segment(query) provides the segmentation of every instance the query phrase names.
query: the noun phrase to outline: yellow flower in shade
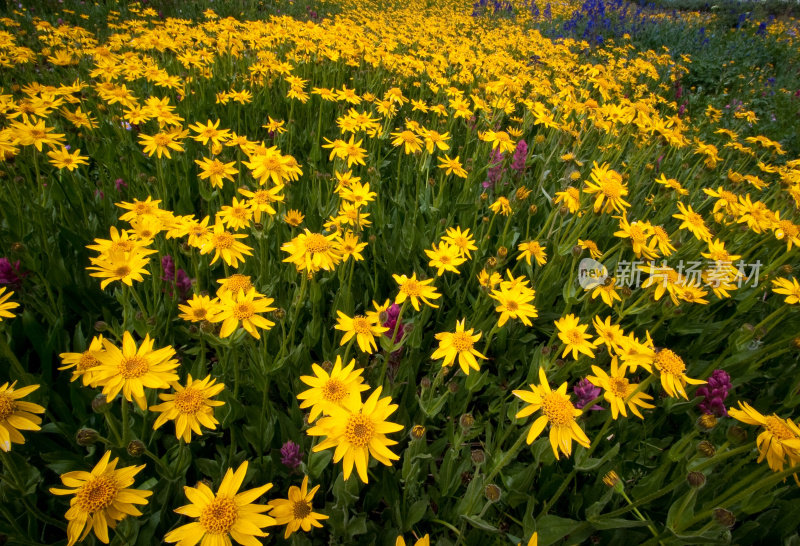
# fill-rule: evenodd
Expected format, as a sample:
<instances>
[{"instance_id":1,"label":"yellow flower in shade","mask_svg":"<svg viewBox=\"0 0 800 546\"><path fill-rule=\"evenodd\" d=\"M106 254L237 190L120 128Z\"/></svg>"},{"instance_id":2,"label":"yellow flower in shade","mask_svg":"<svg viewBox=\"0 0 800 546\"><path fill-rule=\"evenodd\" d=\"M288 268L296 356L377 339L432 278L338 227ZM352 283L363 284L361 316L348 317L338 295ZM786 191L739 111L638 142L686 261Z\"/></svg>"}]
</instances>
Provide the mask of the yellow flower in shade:
<instances>
[{"instance_id":1,"label":"yellow flower in shade","mask_svg":"<svg viewBox=\"0 0 800 546\"><path fill-rule=\"evenodd\" d=\"M574 214L580 210L580 192L577 188L569 187L566 190L556 193L555 203L563 203L563 206L566 206L570 213Z\"/></svg>"},{"instance_id":2,"label":"yellow flower in shade","mask_svg":"<svg viewBox=\"0 0 800 546\"><path fill-rule=\"evenodd\" d=\"M13 291L9 291L6 294L6 287L0 287L0 322L2 322L4 318L13 318L15 315L10 310L15 309L21 304L12 301L8 301L14 293Z\"/></svg>"},{"instance_id":3,"label":"yellow flower in shade","mask_svg":"<svg viewBox=\"0 0 800 546\"><path fill-rule=\"evenodd\" d=\"M96 355L103 352L103 338L102 334L93 338L88 348L81 353L62 353L59 355L62 360L63 365L57 369L62 370L72 369L72 376L70 381L75 381L81 377L84 386L89 386L94 384L93 377L93 369L101 363Z\"/></svg>"},{"instance_id":4,"label":"yellow flower in shade","mask_svg":"<svg viewBox=\"0 0 800 546\"><path fill-rule=\"evenodd\" d=\"M672 216L677 219L683 220L678 229L685 229L691 232L697 239L708 242L712 239L712 235L706 226L703 217L699 214L693 211L691 206L686 206L681 202L677 202L680 214L673 214Z\"/></svg>"},{"instance_id":5,"label":"yellow flower in shade","mask_svg":"<svg viewBox=\"0 0 800 546\"><path fill-rule=\"evenodd\" d=\"M88 156L80 156L80 149L76 149L75 152L71 154L67 148L62 147L62 149L57 151L51 151L46 154L50 157L50 163L58 169L62 169L66 168L70 171L77 169L79 165L88 165Z\"/></svg>"},{"instance_id":6,"label":"yellow flower in shade","mask_svg":"<svg viewBox=\"0 0 800 546\"><path fill-rule=\"evenodd\" d=\"M356 361L352 359L343 369L341 357L337 355L336 360L330 373L326 372L324 368L316 364L312 364L313 376L300 376L301 381L311 387L296 396L301 402L299 408L304 409L310 407L308 422L313 423L319 415L331 415L331 406L344 407L344 402L350 398L357 398L360 404L360 393L369 389L369 385L363 384L362 369L354 369Z\"/></svg>"},{"instance_id":7,"label":"yellow flower in shade","mask_svg":"<svg viewBox=\"0 0 800 546\"><path fill-rule=\"evenodd\" d=\"M340 248L344 261L351 257L356 261L361 261L364 259L361 253L368 244L365 242L360 242L358 236L349 231L345 233L340 242Z\"/></svg>"},{"instance_id":8,"label":"yellow flower in shade","mask_svg":"<svg viewBox=\"0 0 800 546\"><path fill-rule=\"evenodd\" d=\"M221 296L224 292L231 292L236 295L240 290L247 292L253 287L250 276L239 274L234 274L229 277L217 281L217 283L221 285L217 291L217 297Z\"/></svg>"},{"instance_id":9,"label":"yellow flower in shade","mask_svg":"<svg viewBox=\"0 0 800 546\"><path fill-rule=\"evenodd\" d=\"M10 384L6 382L0 388L0 450L7 452L11 450L11 443L25 444L25 439L19 430L40 431L41 418L35 414L45 412L45 408L37 404L19 400L38 389L40 385L31 385L17 389L15 389L16 382Z\"/></svg>"},{"instance_id":10,"label":"yellow flower in shade","mask_svg":"<svg viewBox=\"0 0 800 546\"><path fill-rule=\"evenodd\" d=\"M655 408L644 400L652 400L651 396L642 392L634 393L639 384L631 384L625 376L627 369L627 365L618 366L618 358L612 357L610 375L597 366L592 365L592 371L597 375L586 377L590 382L596 386L604 389L604 398L610 405L613 419L617 419L619 414L627 418L627 406L633 414L643 419L638 407L647 408Z\"/></svg>"},{"instance_id":11,"label":"yellow flower in shade","mask_svg":"<svg viewBox=\"0 0 800 546\"><path fill-rule=\"evenodd\" d=\"M462 264L467 260L462 255L458 247L442 241L437 249L435 242L432 250L428 249L423 250L430 259L429 266L437 268L437 276L441 276L445 271L449 271L459 273L457 266Z\"/></svg>"},{"instance_id":12,"label":"yellow flower in shade","mask_svg":"<svg viewBox=\"0 0 800 546\"><path fill-rule=\"evenodd\" d=\"M101 289L105 289L109 284L115 281L120 281L128 286L133 286L133 281L142 282L144 275L151 274L144 268L150 263L149 255L154 252L150 249L144 249L136 246L133 251L129 252L110 254L102 254L98 257L90 258L92 265L86 268L90 272L90 276L103 279L100 284Z\"/></svg>"},{"instance_id":13,"label":"yellow flower in shade","mask_svg":"<svg viewBox=\"0 0 800 546\"><path fill-rule=\"evenodd\" d=\"M573 440L584 447L589 449L590 441L575 419L583 413L573 405L567 392L567 383L565 382L555 391L551 390L544 369L539 367L540 385L530 384L531 391L514 390L513 394L525 402L529 404L515 415L517 419L526 417L541 409L542 414L533 423L527 434L526 442L530 444L541 434L547 424L550 424L549 440L556 459L559 459L559 450L567 456L571 456Z\"/></svg>"},{"instance_id":14,"label":"yellow flower in shade","mask_svg":"<svg viewBox=\"0 0 800 546\"><path fill-rule=\"evenodd\" d=\"M341 262L342 257L338 242L338 237L335 233L326 236L320 233L313 233L306 228L304 232L282 245L280 249L290 255L282 261L294 264L298 272L305 271L309 273L314 273L322 269L328 271L332 270Z\"/></svg>"},{"instance_id":15,"label":"yellow flower in shade","mask_svg":"<svg viewBox=\"0 0 800 546\"><path fill-rule=\"evenodd\" d=\"M198 435L202 435L201 425L213 431L219 423L214 416L214 407L223 406L224 402L210 399L224 390L224 383L218 383L208 375L204 380L193 380L190 373L185 387L177 382L172 383L175 394L158 394L163 403L149 407L150 412L161 412L153 425L153 430L157 429L169 420L174 420L176 437L190 443L192 431Z\"/></svg>"},{"instance_id":16,"label":"yellow flower in shade","mask_svg":"<svg viewBox=\"0 0 800 546\"><path fill-rule=\"evenodd\" d=\"M204 180L208 179L212 186L216 188L222 188L225 180L234 180L233 176L239 173L238 167L235 167L236 162L224 163L218 159L202 158L202 160L195 160L195 162L201 169L199 175L200 179Z\"/></svg>"},{"instance_id":17,"label":"yellow flower in shade","mask_svg":"<svg viewBox=\"0 0 800 546\"><path fill-rule=\"evenodd\" d=\"M628 194L627 187L624 185L622 176L617 172L612 169L605 163L601 166L595 162L590 176L593 182L586 182L586 187L583 191L588 194L597 194L594 204L594 212L608 212L615 211L619 213L623 213L626 207L630 207L630 204L622 198Z\"/></svg>"},{"instance_id":18,"label":"yellow flower in shade","mask_svg":"<svg viewBox=\"0 0 800 546\"><path fill-rule=\"evenodd\" d=\"M764 429L755 440L759 451L759 464L766 458L769 468L776 473L782 471L788 457L790 468L800 464L800 428L790 419L783 419L774 414L765 416L746 403L739 401L739 409L729 407L729 415L734 418L746 424L762 426ZM797 475L794 480L798 480Z\"/></svg>"},{"instance_id":19,"label":"yellow flower in shade","mask_svg":"<svg viewBox=\"0 0 800 546\"><path fill-rule=\"evenodd\" d=\"M509 216L512 212L512 209L509 201L506 197L500 196L497 200L490 205L490 209L496 214L501 214L505 216Z\"/></svg>"},{"instance_id":20,"label":"yellow flower in shade","mask_svg":"<svg viewBox=\"0 0 800 546\"><path fill-rule=\"evenodd\" d=\"M284 217L284 221L289 225L293 227L297 227L302 223L304 219L304 215L298 210L290 209L285 213Z\"/></svg>"},{"instance_id":21,"label":"yellow flower in shade","mask_svg":"<svg viewBox=\"0 0 800 546\"><path fill-rule=\"evenodd\" d=\"M227 232L224 226L221 222L216 222L213 227L213 231L209 235L208 240L206 240L200 250L200 254L208 254L213 250L215 253L211 262L212 266L220 257L231 267L237 268L240 261L244 263L244 255L252 256L252 248L237 240L247 238L247 234L235 234Z\"/></svg>"},{"instance_id":22,"label":"yellow flower in shade","mask_svg":"<svg viewBox=\"0 0 800 546\"><path fill-rule=\"evenodd\" d=\"M518 247L518 249L521 253L517 258L517 260L525 259L526 263L530 265L532 256L536 261L539 266L543 266L547 263L546 248L535 241L522 242Z\"/></svg>"},{"instance_id":23,"label":"yellow flower in shade","mask_svg":"<svg viewBox=\"0 0 800 546\"><path fill-rule=\"evenodd\" d=\"M391 460L398 460L399 456L389 450L388 446L398 443L385 435L403 429L402 425L385 420L399 407L392 403L389 397L379 398L383 387L378 387L362 405L360 397L345 400L342 407L330 405L331 415L320 419L315 426L308 429L307 434L311 436L325 436L327 437L312 449L315 452L334 447L333 463L343 460L343 474L345 480L349 479L354 465L362 482L368 483L367 471L370 455L386 466L391 466Z\"/></svg>"},{"instance_id":24,"label":"yellow flower in shade","mask_svg":"<svg viewBox=\"0 0 800 546\"><path fill-rule=\"evenodd\" d=\"M67 530L68 546L84 539L93 530L97 538L102 542L108 544L109 540L108 528L114 529L119 521L128 516L139 516L143 514L133 505L146 505L148 497L152 495L152 491L129 488L133 485L135 475L145 468L145 465L116 468L119 458L110 459L111 452L107 451L91 472L73 471L61 475L61 482L69 489L52 487L48 490L55 495L75 495L70 501L70 507L65 516L68 522Z\"/></svg>"},{"instance_id":25,"label":"yellow flower in shade","mask_svg":"<svg viewBox=\"0 0 800 546\"><path fill-rule=\"evenodd\" d=\"M247 546L262 544L256 537L265 537L269 535L262 529L276 524L275 520L264 513L272 509L268 505L252 504L272 487L271 483L242 492L238 492L245 478L249 462L245 461L235 471L228 469L216 493L200 481L196 487L184 486L184 492L191 504L177 508L174 512L198 520L168 532L163 540L168 543L178 542L183 546L193 546L199 542L202 545L229 546L233 538L237 543Z\"/></svg>"},{"instance_id":26,"label":"yellow flower in shade","mask_svg":"<svg viewBox=\"0 0 800 546\"><path fill-rule=\"evenodd\" d=\"M287 499L275 499L268 502L269 506L273 508L270 516L274 517L277 525L286 525L284 537L285 539L302 527L303 532L309 532L312 526L322 528L321 520L328 519L329 516L313 512L312 502L315 494L320 486L318 485L308 491L308 476L304 476L301 487L290 486Z\"/></svg>"},{"instance_id":27,"label":"yellow flower in shade","mask_svg":"<svg viewBox=\"0 0 800 546\"><path fill-rule=\"evenodd\" d=\"M662 386L669 396L676 398L679 395L688 400L688 398L684 388L687 383L697 385L706 383L706 381L689 378L685 374L686 367L682 358L678 355L669 349L660 349L656 354L652 363L659 373Z\"/></svg>"},{"instance_id":28,"label":"yellow flower in shade","mask_svg":"<svg viewBox=\"0 0 800 546\"><path fill-rule=\"evenodd\" d=\"M414 542L413 546L430 546L430 538L429 534L425 534L423 537L419 538ZM400 535L396 538L395 546L406 546L405 539Z\"/></svg>"},{"instance_id":29,"label":"yellow flower in shade","mask_svg":"<svg viewBox=\"0 0 800 546\"><path fill-rule=\"evenodd\" d=\"M558 330L558 336L566 346L562 354L562 358L566 356L571 350L573 359L578 359L578 353L583 353L591 358L595 357L593 349L599 343L596 341L591 341L592 336L585 333L588 326L579 324L579 319L574 314L570 314L555 321L555 325Z\"/></svg>"},{"instance_id":30,"label":"yellow flower in shade","mask_svg":"<svg viewBox=\"0 0 800 546\"><path fill-rule=\"evenodd\" d=\"M434 300L440 298L441 294L436 292L436 288L430 285L434 279L421 280L417 280L415 272L410 279L405 275L399 276L393 274L393 278L399 284L399 291L394 303L401 304L409 298L415 310L420 311L419 302L420 300L427 305L434 308L438 308L438 305L433 304L430 300Z\"/></svg>"},{"instance_id":31,"label":"yellow flower in shade","mask_svg":"<svg viewBox=\"0 0 800 546\"><path fill-rule=\"evenodd\" d=\"M482 335L480 332L473 335L473 328L465 331L464 327L465 319L456 322L456 331L453 333L447 332L443 332L435 334L435 338L439 341L439 346L431 357L434 361L444 357L443 367L452 366L457 356L459 365L464 373L468 376L470 368L479 371L479 367L476 357L483 359L487 359L484 355L474 349L474 343L478 341Z\"/></svg>"},{"instance_id":32,"label":"yellow flower in shade","mask_svg":"<svg viewBox=\"0 0 800 546\"><path fill-rule=\"evenodd\" d=\"M380 336L389 329L381 326L377 319L374 315L370 316L357 315L352 318L349 317L341 311L337 311L338 317L335 329L345 332L340 345L344 345L355 336L359 347L362 351L370 354L377 349L377 345L375 341L375 336Z\"/></svg>"},{"instance_id":33,"label":"yellow flower in shade","mask_svg":"<svg viewBox=\"0 0 800 546\"><path fill-rule=\"evenodd\" d=\"M788 279L782 278L772 279L773 288L773 292L777 294L786 295L785 303L790 304L796 304L800 303L800 285L795 278Z\"/></svg>"},{"instance_id":34,"label":"yellow flower in shade","mask_svg":"<svg viewBox=\"0 0 800 546\"><path fill-rule=\"evenodd\" d=\"M442 236L442 240L458 248L461 256L464 256L469 259L471 258L471 251L477 251L477 247L475 245L475 241L471 233L469 227L462 231L460 227L456 226L455 228L447 228L446 235Z\"/></svg>"},{"instance_id":35,"label":"yellow flower in shade","mask_svg":"<svg viewBox=\"0 0 800 546\"><path fill-rule=\"evenodd\" d=\"M178 307L181 312L178 317L191 322L200 322L205 321L214 322L214 318L221 308L217 298L212 299L208 296L199 295L195 294L191 299L187 300L186 305L179 304Z\"/></svg>"},{"instance_id":36,"label":"yellow flower in shade","mask_svg":"<svg viewBox=\"0 0 800 546\"><path fill-rule=\"evenodd\" d=\"M153 351L154 342L147 334L138 350L130 332L123 333L122 351L107 339L102 340L105 351L95 355L101 364L95 366L92 380L99 386L103 387L102 392L110 402L121 391L126 400L136 402L140 409L146 410L147 404L143 388L169 388L169 383L179 379L173 370L180 364L173 357L176 353L170 345Z\"/></svg>"},{"instance_id":37,"label":"yellow flower in shade","mask_svg":"<svg viewBox=\"0 0 800 546\"><path fill-rule=\"evenodd\" d=\"M257 292L255 288L251 288L246 292L240 290L236 293L228 290L220 295L220 310L214 317L212 322L222 322L220 337L224 338L230 336L239 326L240 321L242 327L256 339L260 339L259 329L269 330L275 323L263 317L258 313L266 313L276 309L269 306L274 300Z\"/></svg>"},{"instance_id":38,"label":"yellow flower in shade","mask_svg":"<svg viewBox=\"0 0 800 546\"><path fill-rule=\"evenodd\" d=\"M443 158L439 158L440 163L438 165L439 168L445 170L445 175L455 174L455 176L466 179L468 176L468 172L463 168L458 155L454 158L450 158L446 153Z\"/></svg>"}]
</instances>

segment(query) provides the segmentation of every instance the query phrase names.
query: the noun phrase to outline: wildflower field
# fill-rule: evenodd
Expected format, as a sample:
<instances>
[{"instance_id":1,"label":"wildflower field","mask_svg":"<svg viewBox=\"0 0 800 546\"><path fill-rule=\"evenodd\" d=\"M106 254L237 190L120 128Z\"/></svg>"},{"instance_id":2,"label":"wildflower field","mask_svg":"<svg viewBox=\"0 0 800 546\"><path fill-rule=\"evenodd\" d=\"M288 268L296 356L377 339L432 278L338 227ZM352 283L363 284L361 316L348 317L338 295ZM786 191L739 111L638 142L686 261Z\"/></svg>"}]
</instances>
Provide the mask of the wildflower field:
<instances>
[{"instance_id":1,"label":"wildflower field","mask_svg":"<svg viewBox=\"0 0 800 546\"><path fill-rule=\"evenodd\" d=\"M688 9L600 0L569 1L361 0L101 3L48 0L4 3L0 16L0 545L305 544L800 544L800 313L800 21L778 5L725 3Z\"/></svg>"}]
</instances>

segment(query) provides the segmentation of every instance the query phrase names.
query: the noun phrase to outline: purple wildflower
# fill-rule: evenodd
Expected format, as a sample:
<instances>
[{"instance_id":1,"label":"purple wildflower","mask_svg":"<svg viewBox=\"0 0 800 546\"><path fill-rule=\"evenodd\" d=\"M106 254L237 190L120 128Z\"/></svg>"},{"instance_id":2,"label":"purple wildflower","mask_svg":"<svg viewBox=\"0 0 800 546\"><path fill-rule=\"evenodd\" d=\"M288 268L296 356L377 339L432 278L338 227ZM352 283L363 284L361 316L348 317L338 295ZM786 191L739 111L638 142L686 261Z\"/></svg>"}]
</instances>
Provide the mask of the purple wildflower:
<instances>
[{"instance_id":1,"label":"purple wildflower","mask_svg":"<svg viewBox=\"0 0 800 546\"><path fill-rule=\"evenodd\" d=\"M703 396L704 400L698 404L698 408L705 414L712 414L718 417L727 416L728 414L724 402L731 388L731 383L729 374L722 369L716 369L708 379L706 385L699 387L696 393L699 396Z\"/></svg>"},{"instance_id":2,"label":"purple wildflower","mask_svg":"<svg viewBox=\"0 0 800 546\"><path fill-rule=\"evenodd\" d=\"M521 140L517 143L512 160L511 168L519 174L521 174L525 169L528 150L528 144L523 140Z\"/></svg>"},{"instance_id":3,"label":"purple wildflower","mask_svg":"<svg viewBox=\"0 0 800 546\"><path fill-rule=\"evenodd\" d=\"M302 463L303 453L300 449L299 445L289 440L283 444L280 450L281 456L281 463L288 467L290 470L294 470Z\"/></svg>"},{"instance_id":4,"label":"purple wildflower","mask_svg":"<svg viewBox=\"0 0 800 546\"><path fill-rule=\"evenodd\" d=\"M582 409L590 402L595 399L600 395L601 391L600 387L595 386L587 379L583 377L577 384L573 386L573 392L579 398L575 404L578 409ZM596 404L588 409L596 411L604 409L604 408Z\"/></svg>"},{"instance_id":5,"label":"purple wildflower","mask_svg":"<svg viewBox=\"0 0 800 546\"><path fill-rule=\"evenodd\" d=\"M8 258L4 257L0 259L0 285L9 285L17 289L21 286L22 280L25 277L30 273L21 273L20 266L20 261L18 260L12 264Z\"/></svg>"},{"instance_id":6,"label":"purple wildflower","mask_svg":"<svg viewBox=\"0 0 800 546\"><path fill-rule=\"evenodd\" d=\"M127 188L128 186L123 179L119 178L114 181L115 188L117 192L121 192L121 187L123 187Z\"/></svg>"}]
</instances>

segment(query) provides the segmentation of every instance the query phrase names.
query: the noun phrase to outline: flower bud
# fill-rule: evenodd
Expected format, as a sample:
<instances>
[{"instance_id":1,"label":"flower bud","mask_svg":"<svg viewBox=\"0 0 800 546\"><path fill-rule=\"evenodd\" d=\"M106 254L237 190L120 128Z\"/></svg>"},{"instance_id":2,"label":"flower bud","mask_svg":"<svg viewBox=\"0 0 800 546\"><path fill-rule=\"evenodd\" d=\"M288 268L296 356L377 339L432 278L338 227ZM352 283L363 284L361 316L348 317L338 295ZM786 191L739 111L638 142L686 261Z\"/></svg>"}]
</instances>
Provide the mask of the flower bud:
<instances>
[{"instance_id":1,"label":"flower bud","mask_svg":"<svg viewBox=\"0 0 800 546\"><path fill-rule=\"evenodd\" d=\"M427 389L431 387L431 381L429 377L427 376L423 376L420 380L420 387L423 389Z\"/></svg>"},{"instance_id":2,"label":"flower bud","mask_svg":"<svg viewBox=\"0 0 800 546\"><path fill-rule=\"evenodd\" d=\"M624 299L630 298L632 296L632 292L631 288L627 286L623 286L620 290L621 297Z\"/></svg>"},{"instance_id":3,"label":"flower bud","mask_svg":"<svg viewBox=\"0 0 800 546\"><path fill-rule=\"evenodd\" d=\"M146 450L146 446L142 441L138 440L133 440L128 444L127 449L128 454L133 457L141 457Z\"/></svg>"},{"instance_id":4,"label":"flower bud","mask_svg":"<svg viewBox=\"0 0 800 546\"><path fill-rule=\"evenodd\" d=\"M426 428L422 425L414 425L411 430L410 435L412 440L420 440L425 436L426 432Z\"/></svg>"},{"instance_id":5,"label":"flower bud","mask_svg":"<svg viewBox=\"0 0 800 546\"><path fill-rule=\"evenodd\" d=\"M488 194L485 192L484 192L480 194L480 198L482 201L486 201L488 198Z\"/></svg>"},{"instance_id":6,"label":"flower bud","mask_svg":"<svg viewBox=\"0 0 800 546\"><path fill-rule=\"evenodd\" d=\"M703 414L697 419L696 424L700 430L705 431L713 429L717 425L718 419L712 414Z\"/></svg>"},{"instance_id":7,"label":"flower bud","mask_svg":"<svg viewBox=\"0 0 800 546\"><path fill-rule=\"evenodd\" d=\"M476 449L471 451L471 459L474 465L482 465L485 461L485 452L480 449Z\"/></svg>"},{"instance_id":8,"label":"flower bud","mask_svg":"<svg viewBox=\"0 0 800 546\"><path fill-rule=\"evenodd\" d=\"M94 325L94 329L98 332L103 332L107 331L108 327L107 323L103 321L96 321Z\"/></svg>"},{"instance_id":9,"label":"flower bud","mask_svg":"<svg viewBox=\"0 0 800 546\"><path fill-rule=\"evenodd\" d=\"M697 447L698 452L705 457L710 458L714 456L716 452L716 450L713 444L709 442L704 440L699 443Z\"/></svg>"},{"instance_id":10,"label":"flower bud","mask_svg":"<svg viewBox=\"0 0 800 546\"><path fill-rule=\"evenodd\" d=\"M738 444L742 444L747 441L748 436L747 431L743 428L737 425L732 425L727 431L726 437L731 443Z\"/></svg>"},{"instance_id":11,"label":"flower bud","mask_svg":"<svg viewBox=\"0 0 800 546\"><path fill-rule=\"evenodd\" d=\"M779 268L780 272L785 275L789 275L793 273L794 269L792 265L788 264L785 264Z\"/></svg>"},{"instance_id":12,"label":"flower bud","mask_svg":"<svg viewBox=\"0 0 800 546\"><path fill-rule=\"evenodd\" d=\"M505 258L507 255L508 251L506 247L501 245L498 249L497 254L499 258Z\"/></svg>"},{"instance_id":13,"label":"flower bud","mask_svg":"<svg viewBox=\"0 0 800 546\"><path fill-rule=\"evenodd\" d=\"M22 243L20 242L16 242L11 245L11 249L12 253L20 253L24 251L26 246Z\"/></svg>"},{"instance_id":14,"label":"flower bud","mask_svg":"<svg viewBox=\"0 0 800 546\"><path fill-rule=\"evenodd\" d=\"M459 389L459 384L455 381L452 381L448 382L447 387L448 391L453 394L457 393Z\"/></svg>"},{"instance_id":15,"label":"flower bud","mask_svg":"<svg viewBox=\"0 0 800 546\"><path fill-rule=\"evenodd\" d=\"M699 488L705 485L706 481L706 476L701 472L693 471L689 472L686 478L688 483L695 488Z\"/></svg>"},{"instance_id":16,"label":"flower bud","mask_svg":"<svg viewBox=\"0 0 800 546\"><path fill-rule=\"evenodd\" d=\"M537 205L533 204L529 206L528 212L530 215L534 215L538 212L538 208Z\"/></svg>"},{"instance_id":17,"label":"flower bud","mask_svg":"<svg viewBox=\"0 0 800 546\"><path fill-rule=\"evenodd\" d=\"M277 308L272 313L275 318L275 319L279 321L284 319L286 315L286 311L282 308Z\"/></svg>"},{"instance_id":18,"label":"flower bud","mask_svg":"<svg viewBox=\"0 0 800 546\"><path fill-rule=\"evenodd\" d=\"M257 231L263 231L264 227L263 223L259 222L255 222L253 225L253 228Z\"/></svg>"},{"instance_id":19,"label":"flower bud","mask_svg":"<svg viewBox=\"0 0 800 546\"><path fill-rule=\"evenodd\" d=\"M76 435L76 443L81 446L88 446L94 444L99 438L99 434L96 430L89 428L81 428Z\"/></svg>"},{"instance_id":20,"label":"flower bud","mask_svg":"<svg viewBox=\"0 0 800 546\"><path fill-rule=\"evenodd\" d=\"M328 360L324 360L320 365L326 372L330 373L333 367L333 363Z\"/></svg>"},{"instance_id":21,"label":"flower bud","mask_svg":"<svg viewBox=\"0 0 800 546\"><path fill-rule=\"evenodd\" d=\"M206 320L204 320L200 325L200 330L204 333L208 334L212 334L215 331L216 327L214 324Z\"/></svg>"},{"instance_id":22,"label":"flower bud","mask_svg":"<svg viewBox=\"0 0 800 546\"><path fill-rule=\"evenodd\" d=\"M486 263L486 267L491 269L497 266L497 259L494 257L489 257Z\"/></svg>"},{"instance_id":23,"label":"flower bud","mask_svg":"<svg viewBox=\"0 0 800 546\"><path fill-rule=\"evenodd\" d=\"M725 527L731 528L735 525L736 519L733 513L723 508L715 508L713 511L713 517L716 522Z\"/></svg>"},{"instance_id":24,"label":"flower bud","mask_svg":"<svg viewBox=\"0 0 800 546\"><path fill-rule=\"evenodd\" d=\"M474 424L474 419L473 414L467 413L461 415L459 419L459 424L463 431L466 432L471 429Z\"/></svg>"},{"instance_id":25,"label":"flower bud","mask_svg":"<svg viewBox=\"0 0 800 546\"><path fill-rule=\"evenodd\" d=\"M613 470L610 470L603 478L604 484L618 492L624 491L624 485L621 480L617 473Z\"/></svg>"},{"instance_id":26,"label":"flower bud","mask_svg":"<svg viewBox=\"0 0 800 546\"><path fill-rule=\"evenodd\" d=\"M496 502L500 500L501 494L501 489L497 485L493 484L487 484L484 489L484 494L487 499L491 502Z\"/></svg>"},{"instance_id":27,"label":"flower bud","mask_svg":"<svg viewBox=\"0 0 800 546\"><path fill-rule=\"evenodd\" d=\"M575 257L579 257L583 251L583 248L577 245L576 245L572 247L571 251L573 256Z\"/></svg>"},{"instance_id":28,"label":"flower bud","mask_svg":"<svg viewBox=\"0 0 800 546\"><path fill-rule=\"evenodd\" d=\"M110 404L105 394L99 394L92 400L91 404L92 410L96 413L104 413L110 410Z\"/></svg>"},{"instance_id":29,"label":"flower bud","mask_svg":"<svg viewBox=\"0 0 800 546\"><path fill-rule=\"evenodd\" d=\"M377 238L374 234L371 234L368 238L369 243L373 244L376 242Z\"/></svg>"}]
</instances>

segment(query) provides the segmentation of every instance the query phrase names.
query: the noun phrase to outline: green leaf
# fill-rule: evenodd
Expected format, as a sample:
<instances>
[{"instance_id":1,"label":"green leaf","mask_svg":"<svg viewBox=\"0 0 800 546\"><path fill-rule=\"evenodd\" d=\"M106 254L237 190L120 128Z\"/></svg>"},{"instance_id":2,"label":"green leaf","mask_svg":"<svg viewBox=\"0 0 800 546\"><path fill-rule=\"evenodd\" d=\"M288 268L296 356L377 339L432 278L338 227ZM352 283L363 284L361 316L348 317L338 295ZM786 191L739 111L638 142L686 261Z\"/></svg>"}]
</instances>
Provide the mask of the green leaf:
<instances>
[{"instance_id":1,"label":"green leaf","mask_svg":"<svg viewBox=\"0 0 800 546\"><path fill-rule=\"evenodd\" d=\"M420 521L427 511L431 503L426 499L422 499L417 501L410 506L403 521L403 532L409 532L415 524Z\"/></svg>"},{"instance_id":2,"label":"green leaf","mask_svg":"<svg viewBox=\"0 0 800 546\"><path fill-rule=\"evenodd\" d=\"M470 525L476 528L481 530L495 533L499 531L497 528L489 523L478 516L473 516L461 515L460 517L467 521Z\"/></svg>"}]
</instances>

